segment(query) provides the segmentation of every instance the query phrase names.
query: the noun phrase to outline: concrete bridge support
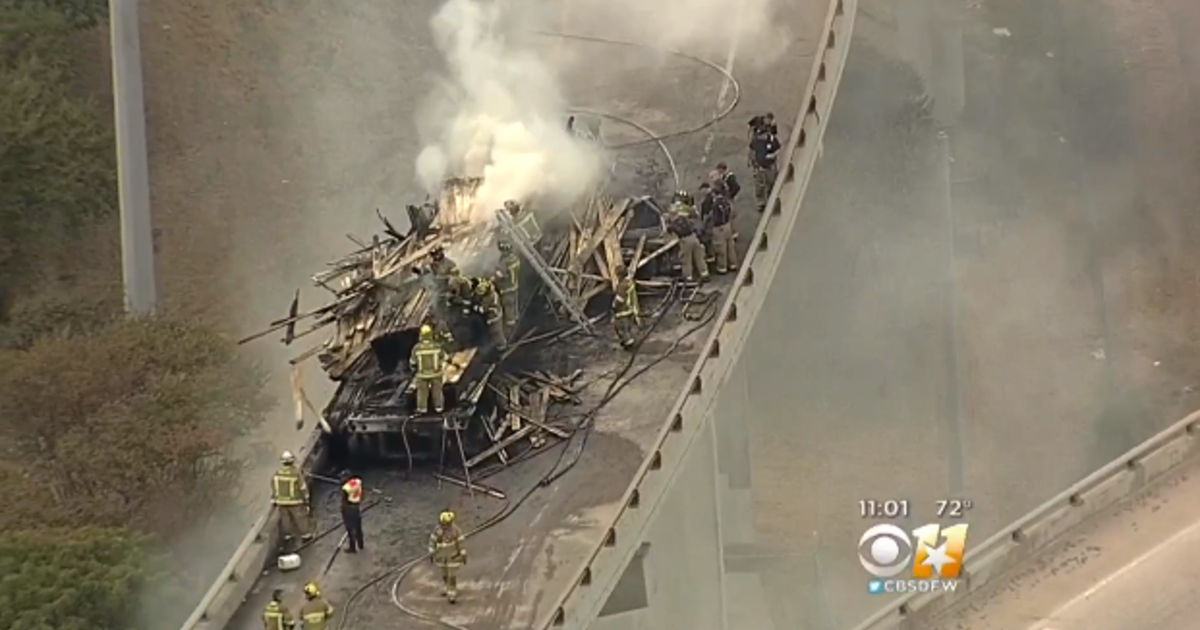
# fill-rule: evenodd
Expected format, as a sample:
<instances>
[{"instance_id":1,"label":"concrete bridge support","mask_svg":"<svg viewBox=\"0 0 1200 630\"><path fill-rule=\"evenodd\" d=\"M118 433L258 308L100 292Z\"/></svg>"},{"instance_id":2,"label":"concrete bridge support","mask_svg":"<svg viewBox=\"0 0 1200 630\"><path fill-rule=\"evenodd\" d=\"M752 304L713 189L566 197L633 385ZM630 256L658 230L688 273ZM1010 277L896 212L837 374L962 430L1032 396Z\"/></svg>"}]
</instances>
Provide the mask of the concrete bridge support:
<instances>
[{"instance_id":1,"label":"concrete bridge support","mask_svg":"<svg viewBox=\"0 0 1200 630\"><path fill-rule=\"evenodd\" d=\"M625 571L593 626L593 630L651 630L670 627L683 627L696 630L773 630L758 573L737 566L739 557L745 557L754 544L749 427L749 388L744 367L739 364L719 397L714 413L707 418L707 425L690 450L635 557Z\"/></svg>"}]
</instances>

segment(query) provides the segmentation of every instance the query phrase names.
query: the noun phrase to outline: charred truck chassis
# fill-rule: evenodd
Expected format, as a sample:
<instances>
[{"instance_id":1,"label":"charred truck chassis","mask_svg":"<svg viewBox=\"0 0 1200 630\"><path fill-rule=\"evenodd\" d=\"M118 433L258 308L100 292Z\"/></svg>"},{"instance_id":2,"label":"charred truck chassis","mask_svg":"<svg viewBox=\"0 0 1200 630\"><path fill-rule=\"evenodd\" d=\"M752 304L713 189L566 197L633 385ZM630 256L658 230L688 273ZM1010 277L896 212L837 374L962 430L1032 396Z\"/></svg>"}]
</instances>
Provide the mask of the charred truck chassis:
<instances>
[{"instance_id":1,"label":"charred truck chassis","mask_svg":"<svg viewBox=\"0 0 1200 630\"><path fill-rule=\"evenodd\" d=\"M453 442L460 439L465 456L470 458L491 446L483 426L483 419L498 413L497 401L487 382L504 368L504 362L490 338L484 318L476 312L456 319L451 333L454 341L447 349L452 361L466 352L470 360L455 365L461 370L459 377L444 385L446 407L443 413L418 414L409 361L412 350L419 338L419 327L412 327L386 334L371 341L371 351L363 353L339 383L323 414L333 431L322 436L334 467L346 467L369 460L422 462L437 459L459 447ZM528 328L531 307L545 289L536 273L522 260L518 300L520 310L516 329L507 332L510 342ZM537 247L544 255L547 243L552 247L562 235L549 230Z\"/></svg>"}]
</instances>

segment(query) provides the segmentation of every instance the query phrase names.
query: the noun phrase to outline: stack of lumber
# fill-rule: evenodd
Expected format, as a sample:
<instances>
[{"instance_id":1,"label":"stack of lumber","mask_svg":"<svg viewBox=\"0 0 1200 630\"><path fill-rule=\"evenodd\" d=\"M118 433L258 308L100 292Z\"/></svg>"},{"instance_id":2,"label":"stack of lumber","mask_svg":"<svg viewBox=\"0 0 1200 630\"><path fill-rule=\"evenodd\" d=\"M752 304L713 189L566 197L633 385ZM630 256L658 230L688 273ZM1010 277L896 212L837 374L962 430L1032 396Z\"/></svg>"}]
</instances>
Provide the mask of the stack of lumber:
<instances>
[{"instance_id":1,"label":"stack of lumber","mask_svg":"<svg viewBox=\"0 0 1200 630\"><path fill-rule=\"evenodd\" d=\"M563 284L581 309L593 298L606 291L614 289L616 285L616 267L624 264L621 246L621 240L632 217L629 199L615 200L605 196L594 196L587 203L581 204L571 214L571 225L567 239L555 250L555 256L547 261L560 276Z\"/></svg>"},{"instance_id":2,"label":"stack of lumber","mask_svg":"<svg viewBox=\"0 0 1200 630\"><path fill-rule=\"evenodd\" d=\"M548 439L568 439L571 429L549 419L549 412L554 404L580 404L579 392L582 387L579 382L583 370L577 370L568 376L557 376L544 371L532 371L494 377L488 385L498 402L499 413L484 420L484 427L493 446L468 460L466 464L468 470L493 458L506 466L510 456L508 451L526 439L534 449L545 445Z\"/></svg>"}]
</instances>

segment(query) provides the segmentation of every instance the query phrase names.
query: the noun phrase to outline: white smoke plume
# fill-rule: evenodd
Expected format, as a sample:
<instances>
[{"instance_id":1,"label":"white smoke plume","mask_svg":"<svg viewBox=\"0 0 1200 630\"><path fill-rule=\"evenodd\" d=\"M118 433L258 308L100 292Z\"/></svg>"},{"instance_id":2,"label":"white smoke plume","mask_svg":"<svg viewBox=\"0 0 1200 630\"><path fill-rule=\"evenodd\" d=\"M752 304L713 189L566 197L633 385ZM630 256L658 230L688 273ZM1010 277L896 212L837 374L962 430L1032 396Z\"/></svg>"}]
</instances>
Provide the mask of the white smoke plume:
<instances>
[{"instance_id":1,"label":"white smoke plume","mask_svg":"<svg viewBox=\"0 0 1200 630\"><path fill-rule=\"evenodd\" d=\"M519 31L505 27L518 21L525 33L530 28L529 19L515 20L514 7L501 0L449 0L431 20L434 42L445 58L448 74L438 86L419 121L428 142L416 160L417 177L427 191L434 195L446 176L484 177L471 212L471 221L492 222L506 200L528 203L540 213L554 212L572 204L592 189L603 169L599 149L580 140L566 129L566 106L553 68Z\"/></svg>"},{"instance_id":2,"label":"white smoke plume","mask_svg":"<svg viewBox=\"0 0 1200 630\"><path fill-rule=\"evenodd\" d=\"M788 50L796 35L788 26L823 19L827 4L823 2L798 2L794 0L669 0L566 0L568 4L564 11L565 20L572 29L583 29L590 35L644 43L694 54L719 63L731 57L736 49L737 65L760 69L774 63Z\"/></svg>"}]
</instances>

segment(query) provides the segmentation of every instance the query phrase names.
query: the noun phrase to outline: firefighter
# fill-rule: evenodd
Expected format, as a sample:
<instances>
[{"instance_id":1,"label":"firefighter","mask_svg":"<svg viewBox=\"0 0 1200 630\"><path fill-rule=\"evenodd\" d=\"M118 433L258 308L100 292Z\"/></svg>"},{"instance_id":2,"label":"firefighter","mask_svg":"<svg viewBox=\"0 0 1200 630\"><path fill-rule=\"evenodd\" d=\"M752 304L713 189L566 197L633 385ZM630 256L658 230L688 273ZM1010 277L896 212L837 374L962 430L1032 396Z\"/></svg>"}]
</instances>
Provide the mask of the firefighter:
<instances>
[{"instance_id":1,"label":"firefighter","mask_svg":"<svg viewBox=\"0 0 1200 630\"><path fill-rule=\"evenodd\" d=\"M440 279L446 279L453 275L458 271L457 266L454 261L446 257L444 247L440 245L436 245L430 253L431 261L429 267L430 272Z\"/></svg>"},{"instance_id":2,"label":"firefighter","mask_svg":"<svg viewBox=\"0 0 1200 630\"><path fill-rule=\"evenodd\" d=\"M444 246L437 245L430 251L430 261L427 267L423 269L418 266L413 269L414 273L421 275L428 273L432 278L436 298L434 302L434 307L441 317L448 317L449 307L453 305L451 297L453 290L454 278L460 275L459 270L453 260L446 257Z\"/></svg>"},{"instance_id":3,"label":"firefighter","mask_svg":"<svg viewBox=\"0 0 1200 630\"><path fill-rule=\"evenodd\" d=\"M504 315L500 297L491 281L485 278L477 278L474 283L475 304L478 310L484 317L493 341L499 349L504 349L508 346L503 319Z\"/></svg>"},{"instance_id":4,"label":"firefighter","mask_svg":"<svg viewBox=\"0 0 1200 630\"><path fill-rule=\"evenodd\" d=\"M699 240L697 227L698 217L693 204L691 195L683 190L676 193L672 204L668 230L678 238L679 254L682 275L686 283L704 282L708 280L709 274L703 246Z\"/></svg>"},{"instance_id":5,"label":"firefighter","mask_svg":"<svg viewBox=\"0 0 1200 630\"><path fill-rule=\"evenodd\" d=\"M733 209L731 216L736 220L737 214L737 206L736 199L742 188L740 182L734 173L730 171L727 163L722 161L717 163L714 169L709 176L713 186L723 185L725 194L729 200ZM737 240L738 236L735 223L731 221L732 231L730 250L731 256L736 257ZM736 263L731 265L730 269L736 269Z\"/></svg>"},{"instance_id":6,"label":"firefighter","mask_svg":"<svg viewBox=\"0 0 1200 630\"><path fill-rule=\"evenodd\" d=\"M429 543L429 552L432 563L441 569L445 595L450 603L454 603L457 599L457 571L467 563L467 555L463 545L464 536L455 523L455 514L448 509L439 514L438 524L430 536Z\"/></svg>"},{"instance_id":7,"label":"firefighter","mask_svg":"<svg viewBox=\"0 0 1200 630\"><path fill-rule=\"evenodd\" d=\"M627 269L622 265L615 269L618 281L614 294L612 309L613 321L616 334L623 348L632 348L636 342L636 338L641 325L639 303L635 280L630 278Z\"/></svg>"},{"instance_id":8,"label":"firefighter","mask_svg":"<svg viewBox=\"0 0 1200 630\"><path fill-rule=\"evenodd\" d=\"M694 214L695 210L693 196L685 191L678 191L673 195L671 205L668 212L672 215L687 214Z\"/></svg>"},{"instance_id":9,"label":"firefighter","mask_svg":"<svg viewBox=\"0 0 1200 630\"><path fill-rule=\"evenodd\" d=\"M346 531L348 542L347 553L356 553L361 550L365 550L364 538L362 526L361 505L363 493L362 480L347 470L341 472L342 487L341 516Z\"/></svg>"},{"instance_id":10,"label":"firefighter","mask_svg":"<svg viewBox=\"0 0 1200 630\"><path fill-rule=\"evenodd\" d=\"M321 595L319 588L315 582L308 582L303 589L306 601L300 608L300 617L303 623L303 630L327 630L328 623L334 612L334 608Z\"/></svg>"},{"instance_id":11,"label":"firefighter","mask_svg":"<svg viewBox=\"0 0 1200 630\"><path fill-rule=\"evenodd\" d=\"M469 307L471 303L472 293L472 283L470 279L465 276L455 267L446 279L445 284L445 299L448 305L461 309Z\"/></svg>"},{"instance_id":12,"label":"firefighter","mask_svg":"<svg viewBox=\"0 0 1200 630\"><path fill-rule=\"evenodd\" d=\"M512 335L515 331L518 319L521 260L519 256L512 251L512 243L506 239L501 239L496 243L500 253L500 268L496 273L496 284L499 292L503 314L503 322L506 336Z\"/></svg>"},{"instance_id":13,"label":"firefighter","mask_svg":"<svg viewBox=\"0 0 1200 630\"><path fill-rule=\"evenodd\" d=\"M302 475L295 465L295 457L289 450L281 454L281 466L272 479L272 501L279 511L281 528L285 545L290 546L298 536L302 540L311 539L314 535L310 526L310 517L309 490Z\"/></svg>"},{"instance_id":14,"label":"firefighter","mask_svg":"<svg viewBox=\"0 0 1200 630\"><path fill-rule=\"evenodd\" d=\"M436 341L432 327L424 324L419 331L419 342L414 346L410 359L410 367L414 373L416 392L416 413L427 414L429 410L429 402L431 397L435 413L443 413L445 407L444 388L444 373L446 361L446 354L441 344Z\"/></svg>"},{"instance_id":15,"label":"firefighter","mask_svg":"<svg viewBox=\"0 0 1200 630\"><path fill-rule=\"evenodd\" d=\"M753 175L757 207L760 212L765 211L769 195L777 177L777 164L778 152L782 148L777 136L777 128L774 123L773 115L767 114L759 122L757 126L752 125L751 139L749 145L749 160Z\"/></svg>"},{"instance_id":16,"label":"firefighter","mask_svg":"<svg viewBox=\"0 0 1200 630\"><path fill-rule=\"evenodd\" d=\"M733 208L731 200L726 196L725 187L721 185L717 185L710 188L705 204L708 208L705 224L710 233L711 250L714 258L716 274L720 275L737 269L736 252L733 241Z\"/></svg>"},{"instance_id":17,"label":"firefighter","mask_svg":"<svg viewBox=\"0 0 1200 630\"><path fill-rule=\"evenodd\" d=\"M284 593L282 589L275 589L272 594L272 598L265 608L262 617L264 630L292 630L295 626L295 619L290 611L283 603L283 597Z\"/></svg>"},{"instance_id":18,"label":"firefighter","mask_svg":"<svg viewBox=\"0 0 1200 630\"><path fill-rule=\"evenodd\" d=\"M718 184L724 185L726 195L731 202L736 202L736 199L741 190L741 186L735 174L731 171L725 162L718 162L715 167L710 173L710 181L714 187Z\"/></svg>"}]
</instances>

